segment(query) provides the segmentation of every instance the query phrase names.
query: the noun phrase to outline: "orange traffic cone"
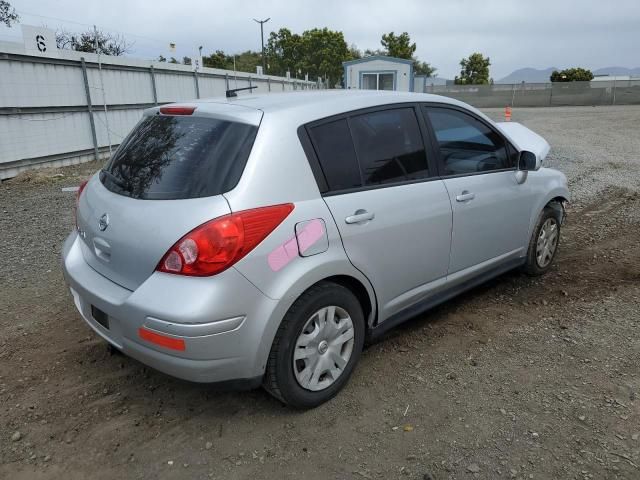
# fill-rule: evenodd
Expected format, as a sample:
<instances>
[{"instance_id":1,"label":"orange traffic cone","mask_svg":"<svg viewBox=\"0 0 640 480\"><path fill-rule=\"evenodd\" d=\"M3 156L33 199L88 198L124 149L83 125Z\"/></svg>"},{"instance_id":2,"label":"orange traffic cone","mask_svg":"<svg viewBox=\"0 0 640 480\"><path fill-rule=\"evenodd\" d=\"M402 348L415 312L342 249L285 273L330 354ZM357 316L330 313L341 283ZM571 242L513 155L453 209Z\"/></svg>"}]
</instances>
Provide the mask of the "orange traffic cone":
<instances>
[{"instance_id":1,"label":"orange traffic cone","mask_svg":"<svg viewBox=\"0 0 640 480\"><path fill-rule=\"evenodd\" d=\"M511 108L510 106L506 106L505 109L505 120L506 122L510 122L511 120Z\"/></svg>"}]
</instances>

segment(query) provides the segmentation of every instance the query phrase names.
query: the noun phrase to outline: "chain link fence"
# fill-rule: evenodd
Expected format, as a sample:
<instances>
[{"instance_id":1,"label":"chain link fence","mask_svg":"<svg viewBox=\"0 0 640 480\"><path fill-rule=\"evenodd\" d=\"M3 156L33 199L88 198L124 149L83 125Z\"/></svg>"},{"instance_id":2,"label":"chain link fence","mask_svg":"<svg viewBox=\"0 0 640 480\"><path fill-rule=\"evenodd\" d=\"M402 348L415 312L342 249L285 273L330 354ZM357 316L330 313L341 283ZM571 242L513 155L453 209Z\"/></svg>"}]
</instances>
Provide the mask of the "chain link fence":
<instances>
[{"instance_id":1,"label":"chain link fence","mask_svg":"<svg viewBox=\"0 0 640 480\"><path fill-rule=\"evenodd\" d=\"M588 82L536 83L477 85L449 85L443 86L425 85L424 92L441 95L457 99L479 108L500 107L509 106L516 107L569 106L620 105L640 104L640 78L627 80L599 80Z\"/></svg>"}]
</instances>

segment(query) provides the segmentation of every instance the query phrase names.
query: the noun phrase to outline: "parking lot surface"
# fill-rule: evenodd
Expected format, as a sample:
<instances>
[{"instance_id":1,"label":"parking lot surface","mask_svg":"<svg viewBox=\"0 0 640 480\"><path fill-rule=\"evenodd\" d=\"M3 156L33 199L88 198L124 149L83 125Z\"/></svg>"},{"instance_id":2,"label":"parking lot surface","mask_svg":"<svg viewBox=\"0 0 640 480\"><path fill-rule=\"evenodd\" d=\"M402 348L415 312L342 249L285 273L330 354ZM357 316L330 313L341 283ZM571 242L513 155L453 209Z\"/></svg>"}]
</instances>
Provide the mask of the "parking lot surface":
<instances>
[{"instance_id":1,"label":"parking lot surface","mask_svg":"<svg viewBox=\"0 0 640 480\"><path fill-rule=\"evenodd\" d=\"M96 163L24 174L0 186L0 479L78 478L359 479L496 479L636 479L640 477L640 107L570 107L564 108L513 109L513 118L544 136L553 146L546 164L566 172L574 198L563 232L556 267L546 276L533 279L513 271L406 323L366 350L349 384L334 400L310 412L291 411L261 390L249 392L219 392L208 386L174 380L112 351L81 320L62 279L59 263L61 244L73 225L74 195L60 189L75 185L99 167ZM501 110L485 111L500 120Z\"/></svg>"}]
</instances>

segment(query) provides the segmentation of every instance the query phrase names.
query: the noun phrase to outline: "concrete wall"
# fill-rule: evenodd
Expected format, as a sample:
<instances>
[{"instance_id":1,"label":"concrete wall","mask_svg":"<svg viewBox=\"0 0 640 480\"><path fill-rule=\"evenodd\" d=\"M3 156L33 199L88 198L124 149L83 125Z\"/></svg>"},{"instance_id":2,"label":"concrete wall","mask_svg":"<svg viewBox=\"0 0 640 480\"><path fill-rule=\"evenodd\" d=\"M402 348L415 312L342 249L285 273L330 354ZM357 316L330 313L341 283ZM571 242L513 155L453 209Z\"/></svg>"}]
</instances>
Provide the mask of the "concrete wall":
<instances>
[{"instance_id":1,"label":"concrete wall","mask_svg":"<svg viewBox=\"0 0 640 480\"><path fill-rule=\"evenodd\" d=\"M108 155L109 144L117 146L140 118L144 109L164 103L224 95L226 88L239 88L251 85L259 87L253 93L277 92L317 88L316 83L265 75L259 76L245 73L206 68L195 74L189 66L153 62L122 57L102 56L102 76L98 68L98 58L96 54L59 50L55 59L27 54L23 45L0 41L0 179L9 178L28 168L74 164ZM92 106L90 113L88 98ZM107 106L106 115L103 101Z\"/></svg>"},{"instance_id":2,"label":"concrete wall","mask_svg":"<svg viewBox=\"0 0 640 480\"><path fill-rule=\"evenodd\" d=\"M432 86L427 84L421 91L458 99L479 108L514 106L525 107L552 106L578 106L640 104L640 79L636 80L579 82L526 84L464 85Z\"/></svg>"}]
</instances>

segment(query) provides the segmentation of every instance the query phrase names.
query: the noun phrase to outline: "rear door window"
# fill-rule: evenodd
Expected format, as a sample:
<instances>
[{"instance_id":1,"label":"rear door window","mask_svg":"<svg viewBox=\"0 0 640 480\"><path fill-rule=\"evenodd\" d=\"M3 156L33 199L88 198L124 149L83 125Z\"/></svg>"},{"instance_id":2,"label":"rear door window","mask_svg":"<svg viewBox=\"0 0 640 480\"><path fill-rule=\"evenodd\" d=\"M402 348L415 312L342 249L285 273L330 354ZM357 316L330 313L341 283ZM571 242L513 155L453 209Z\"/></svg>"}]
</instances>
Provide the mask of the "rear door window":
<instances>
[{"instance_id":1,"label":"rear door window","mask_svg":"<svg viewBox=\"0 0 640 480\"><path fill-rule=\"evenodd\" d=\"M233 189L242 175L257 132L256 126L219 119L193 116L167 116L157 115L143 118L120 146L100 174L100 179L106 188L116 193L138 199L186 199L218 195Z\"/></svg>"},{"instance_id":2,"label":"rear door window","mask_svg":"<svg viewBox=\"0 0 640 480\"><path fill-rule=\"evenodd\" d=\"M388 109L350 117L349 122L354 144L364 181L366 186L420 179L428 177L428 167L424 144L415 111L411 106L406 108Z\"/></svg>"}]
</instances>

